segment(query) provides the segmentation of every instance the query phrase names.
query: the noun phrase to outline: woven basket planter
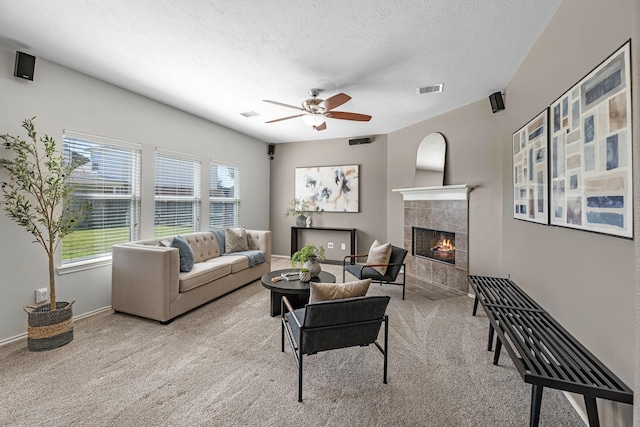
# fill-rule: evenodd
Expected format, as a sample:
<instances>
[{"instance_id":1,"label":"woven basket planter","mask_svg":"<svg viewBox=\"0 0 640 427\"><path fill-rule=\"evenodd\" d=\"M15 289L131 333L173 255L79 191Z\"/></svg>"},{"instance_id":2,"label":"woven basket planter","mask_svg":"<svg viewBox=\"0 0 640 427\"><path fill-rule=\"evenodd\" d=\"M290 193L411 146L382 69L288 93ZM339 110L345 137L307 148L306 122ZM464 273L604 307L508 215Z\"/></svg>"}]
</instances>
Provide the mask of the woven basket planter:
<instances>
[{"instance_id":1,"label":"woven basket planter","mask_svg":"<svg viewBox=\"0 0 640 427\"><path fill-rule=\"evenodd\" d=\"M53 349L67 344L73 340L72 306L75 301L69 302L56 302L57 309L53 311L50 310L50 304L44 304L40 306L31 306L24 308L28 315L28 349L32 351L41 351Z\"/></svg>"}]
</instances>

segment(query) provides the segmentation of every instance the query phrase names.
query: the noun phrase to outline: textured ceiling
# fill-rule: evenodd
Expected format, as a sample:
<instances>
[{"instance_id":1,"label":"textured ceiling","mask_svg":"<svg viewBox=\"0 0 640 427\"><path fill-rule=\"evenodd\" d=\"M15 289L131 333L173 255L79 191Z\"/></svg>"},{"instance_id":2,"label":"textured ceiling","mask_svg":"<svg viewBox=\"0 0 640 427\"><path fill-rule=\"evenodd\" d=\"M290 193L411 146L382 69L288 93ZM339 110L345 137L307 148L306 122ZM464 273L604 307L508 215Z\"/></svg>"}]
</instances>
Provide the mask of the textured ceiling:
<instances>
[{"instance_id":1,"label":"textured ceiling","mask_svg":"<svg viewBox=\"0 0 640 427\"><path fill-rule=\"evenodd\" d=\"M241 0L0 0L0 43L68 67L268 142L284 142L385 134L484 98L496 91L503 90L560 5L562 0L275 0L271 1ZM304 124L300 118L269 124L263 122L296 114L296 110L263 103L263 98L299 106L313 87L325 88L322 99L343 91L354 98L336 110L373 115L370 122L355 122L327 119L327 130L318 132ZM415 87L444 82L444 93L418 95ZM240 113L255 111L261 116L244 118Z\"/></svg>"}]
</instances>

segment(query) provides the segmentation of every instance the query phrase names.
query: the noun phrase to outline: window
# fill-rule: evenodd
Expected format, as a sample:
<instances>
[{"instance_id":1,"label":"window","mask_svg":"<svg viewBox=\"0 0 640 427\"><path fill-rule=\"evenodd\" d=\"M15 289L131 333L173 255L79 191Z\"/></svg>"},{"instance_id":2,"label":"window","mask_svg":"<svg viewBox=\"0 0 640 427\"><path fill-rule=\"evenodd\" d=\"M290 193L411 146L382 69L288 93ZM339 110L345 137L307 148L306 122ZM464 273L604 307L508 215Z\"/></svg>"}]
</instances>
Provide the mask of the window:
<instances>
[{"instance_id":1,"label":"window","mask_svg":"<svg viewBox=\"0 0 640 427\"><path fill-rule=\"evenodd\" d=\"M70 176L70 181L75 187L71 208L76 209L83 204L91 204L91 210L78 224L74 232L64 237L62 241L62 265L110 256L112 245L139 239L140 191L140 165L141 151L139 145L65 130L63 140L63 150L66 161L80 160L80 165L74 169Z\"/></svg>"},{"instance_id":2,"label":"window","mask_svg":"<svg viewBox=\"0 0 640 427\"><path fill-rule=\"evenodd\" d=\"M210 163L210 187L209 194L210 198L209 211L209 225L210 229L225 227L237 227L239 224L239 180L240 172L239 168L227 165Z\"/></svg>"},{"instance_id":3,"label":"window","mask_svg":"<svg viewBox=\"0 0 640 427\"><path fill-rule=\"evenodd\" d=\"M156 154L155 177L155 209L154 232L155 237L162 237L198 231L200 215L200 161L175 153L167 152L158 150Z\"/></svg>"}]
</instances>

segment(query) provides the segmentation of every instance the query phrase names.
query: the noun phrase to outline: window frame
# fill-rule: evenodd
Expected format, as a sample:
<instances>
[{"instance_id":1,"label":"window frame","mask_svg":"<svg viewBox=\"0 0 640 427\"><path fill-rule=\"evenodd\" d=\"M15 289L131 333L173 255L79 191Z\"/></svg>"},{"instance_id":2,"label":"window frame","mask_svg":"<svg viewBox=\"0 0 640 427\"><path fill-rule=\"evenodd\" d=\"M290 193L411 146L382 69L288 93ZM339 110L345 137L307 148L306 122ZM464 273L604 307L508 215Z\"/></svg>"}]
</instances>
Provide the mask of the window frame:
<instances>
[{"instance_id":1,"label":"window frame","mask_svg":"<svg viewBox=\"0 0 640 427\"><path fill-rule=\"evenodd\" d=\"M240 215L240 206L241 202L240 193L241 169L239 165L218 161L214 159L210 159L209 170L209 230L228 227L233 228L241 226ZM234 173L234 192L233 196L229 197L213 196L215 183L214 180L214 172L219 167L223 167L233 169ZM233 223L229 224L224 222L222 224L214 223L214 216L212 211L215 204L220 204L218 203L230 204L232 205L235 213Z\"/></svg>"},{"instance_id":2,"label":"window frame","mask_svg":"<svg viewBox=\"0 0 640 427\"><path fill-rule=\"evenodd\" d=\"M154 238L160 238L173 236L182 233L190 233L200 231L201 217L201 179L202 161L200 157L164 149L157 148L155 154L154 163L155 167L154 176L154 185L153 234ZM169 161L174 161L189 164L193 167L193 179L191 188L194 195L182 195L158 194L158 185L159 157ZM172 230L165 233L158 233L159 222L158 202L179 203L183 203L189 201L192 207L191 212L193 223L189 231L185 230L179 231ZM169 217L162 216L163 220Z\"/></svg>"},{"instance_id":3,"label":"window frame","mask_svg":"<svg viewBox=\"0 0 640 427\"><path fill-rule=\"evenodd\" d=\"M120 161L124 159L130 163L130 174L125 181L125 186L130 187L130 193L118 193L74 191L72 196L74 200L101 201L110 200L129 201L126 216L128 220L128 239L112 243L117 244L138 240L140 236L141 200L141 181L142 145L140 144L67 129L64 128L62 150L86 150L95 149L103 151L114 150L108 157L110 161ZM62 239L56 258L56 268L59 274L65 274L111 264L111 250L86 257L76 257L66 260L64 240L69 238L73 233ZM93 164L96 160L92 158L91 173L96 172L97 177L100 166L100 162ZM112 179L104 175L102 181L97 181L102 188ZM129 151L125 157L114 154L115 150ZM108 228L103 222L102 227L88 228L88 230L104 230ZM92 212L88 212L87 219L92 219ZM71 178L70 183L78 185ZM117 213L115 210L107 213ZM100 235L105 240L105 234ZM74 230L78 232L83 230Z\"/></svg>"}]
</instances>

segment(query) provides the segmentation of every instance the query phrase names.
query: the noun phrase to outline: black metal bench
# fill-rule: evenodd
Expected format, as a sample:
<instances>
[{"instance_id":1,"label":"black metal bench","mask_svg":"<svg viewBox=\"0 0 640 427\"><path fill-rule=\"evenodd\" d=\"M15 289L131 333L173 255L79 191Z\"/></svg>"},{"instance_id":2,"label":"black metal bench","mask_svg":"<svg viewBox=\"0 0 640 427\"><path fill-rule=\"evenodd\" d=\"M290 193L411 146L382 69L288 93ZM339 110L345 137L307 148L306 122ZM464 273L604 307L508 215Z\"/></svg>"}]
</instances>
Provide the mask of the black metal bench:
<instances>
[{"instance_id":1,"label":"black metal bench","mask_svg":"<svg viewBox=\"0 0 640 427\"><path fill-rule=\"evenodd\" d=\"M476 314L478 302L482 304L490 323L489 351L494 330L497 335L496 347L493 364L497 366L502 346L504 346L525 383L532 384L530 426L538 426L543 388L548 387L584 395L590 427L600 426L595 398L601 398L629 404L633 404L633 391L582 345L530 297L509 279L469 275L469 281L476 294L472 315Z\"/></svg>"}]
</instances>

